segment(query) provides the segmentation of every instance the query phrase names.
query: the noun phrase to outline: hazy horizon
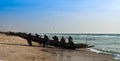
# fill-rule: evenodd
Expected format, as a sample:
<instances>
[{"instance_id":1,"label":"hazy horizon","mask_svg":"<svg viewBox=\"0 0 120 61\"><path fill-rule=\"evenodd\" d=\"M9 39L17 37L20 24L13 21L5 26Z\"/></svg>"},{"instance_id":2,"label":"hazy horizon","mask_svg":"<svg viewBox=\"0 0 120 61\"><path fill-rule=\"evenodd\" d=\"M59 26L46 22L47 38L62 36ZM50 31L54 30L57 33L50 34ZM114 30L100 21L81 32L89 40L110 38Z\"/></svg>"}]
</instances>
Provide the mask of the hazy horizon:
<instances>
[{"instance_id":1,"label":"hazy horizon","mask_svg":"<svg viewBox=\"0 0 120 61\"><path fill-rule=\"evenodd\" d=\"M0 0L0 31L8 31L33 32L53 33L120 33L120 12L120 0L73 0L51 0Z\"/></svg>"}]
</instances>

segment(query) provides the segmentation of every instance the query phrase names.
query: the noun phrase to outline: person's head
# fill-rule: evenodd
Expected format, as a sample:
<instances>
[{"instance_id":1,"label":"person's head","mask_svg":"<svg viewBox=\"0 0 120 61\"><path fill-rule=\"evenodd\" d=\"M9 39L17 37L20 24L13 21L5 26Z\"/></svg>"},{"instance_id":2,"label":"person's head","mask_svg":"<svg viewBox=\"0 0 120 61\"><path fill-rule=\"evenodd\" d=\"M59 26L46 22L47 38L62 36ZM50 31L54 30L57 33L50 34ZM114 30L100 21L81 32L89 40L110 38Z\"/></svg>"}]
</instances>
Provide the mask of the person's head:
<instances>
[{"instance_id":1,"label":"person's head","mask_svg":"<svg viewBox=\"0 0 120 61\"><path fill-rule=\"evenodd\" d=\"M69 40L73 39L71 38L73 37L69 36Z\"/></svg>"},{"instance_id":2,"label":"person's head","mask_svg":"<svg viewBox=\"0 0 120 61\"><path fill-rule=\"evenodd\" d=\"M56 35L53 37L58 37Z\"/></svg>"},{"instance_id":3,"label":"person's head","mask_svg":"<svg viewBox=\"0 0 120 61\"><path fill-rule=\"evenodd\" d=\"M61 37L64 38L64 36Z\"/></svg>"},{"instance_id":4,"label":"person's head","mask_svg":"<svg viewBox=\"0 0 120 61\"><path fill-rule=\"evenodd\" d=\"M72 38L70 35L69 38Z\"/></svg>"}]
</instances>

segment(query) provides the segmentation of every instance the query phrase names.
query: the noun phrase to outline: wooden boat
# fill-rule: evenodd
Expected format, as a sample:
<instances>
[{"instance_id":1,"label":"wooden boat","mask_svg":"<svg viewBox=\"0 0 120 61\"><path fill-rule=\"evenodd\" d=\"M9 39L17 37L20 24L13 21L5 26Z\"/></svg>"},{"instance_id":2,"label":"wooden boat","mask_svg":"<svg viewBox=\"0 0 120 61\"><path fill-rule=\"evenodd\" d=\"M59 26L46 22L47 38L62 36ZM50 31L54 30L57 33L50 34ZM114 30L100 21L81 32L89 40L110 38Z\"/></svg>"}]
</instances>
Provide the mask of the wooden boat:
<instances>
[{"instance_id":1,"label":"wooden boat","mask_svg":"<svg viewBox=\"0 0 120 61\"><path fill-rule=\"evenodd\" d=\"M42 38L37 37L33 35L32 34L30 38L29 38L27 33L23 33L19 32L17 33L11 32L7 32L4 34L11 35L18 36L23 38L26 39L29 45L32 46L32 41L35 42L40 43L38 44L43 44L44 43L44 39ZM64 48L67 49L71 49L82 48L86 48L95 47L93 45L91 46L87 44L80 43L78 44L74 44L74 46L70 45L69 43L65 43L65 45L64 45L59 42L55 43L51 41L55 41L53 40L49 40L52 42L46 44L48 45L58 47ZM29 39L31 40L28 40Z\"/></svg>"}]
</instances>

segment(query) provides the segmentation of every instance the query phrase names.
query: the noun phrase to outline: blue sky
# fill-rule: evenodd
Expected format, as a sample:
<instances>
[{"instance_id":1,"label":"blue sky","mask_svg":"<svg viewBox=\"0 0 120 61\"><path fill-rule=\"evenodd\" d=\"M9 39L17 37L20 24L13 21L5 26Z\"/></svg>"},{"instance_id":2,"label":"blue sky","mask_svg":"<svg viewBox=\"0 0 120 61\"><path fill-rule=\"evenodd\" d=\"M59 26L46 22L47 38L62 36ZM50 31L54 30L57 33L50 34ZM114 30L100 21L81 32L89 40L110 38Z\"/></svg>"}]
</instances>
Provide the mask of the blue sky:
<instances>
[{"instance_id":1,"label":"blue sky","mask_svg":"<svg viewBox=\"0 0 120 61\"><path fill-rule=\"evenodd\" d=\"M78 33L120 33L120 17L119 19L120 13L120 1L118 0L0 0L0 30L3 31L15 31L32 32L61 32Z\"/></svg>"}]
</instances>

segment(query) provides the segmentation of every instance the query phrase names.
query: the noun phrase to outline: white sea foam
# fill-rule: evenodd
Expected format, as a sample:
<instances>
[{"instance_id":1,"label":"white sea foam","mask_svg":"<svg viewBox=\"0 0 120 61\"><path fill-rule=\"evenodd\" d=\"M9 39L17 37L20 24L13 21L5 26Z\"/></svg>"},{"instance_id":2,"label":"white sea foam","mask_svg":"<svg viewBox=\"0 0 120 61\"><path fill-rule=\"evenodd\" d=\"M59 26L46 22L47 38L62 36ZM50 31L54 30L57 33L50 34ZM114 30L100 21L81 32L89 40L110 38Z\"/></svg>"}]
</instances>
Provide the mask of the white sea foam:
<instances>
[{"instance_id":1,"label":"white sea foam","mask_svg":"<svg viewBox=\"0 0 120 61\"><path fill-rule=\"evenodd\" d=\"M120 60L120 54L114 54L114 59L115 59L119 60L118 59Z\"/></svg>"},{"instance_id":2,"label":"white sea foam","mask_svg":"<svg viewBox=\"0 0 120 61\"><path fill-rule=\"evenodd\" d=\"M103 53L103 52L92 48L88 48L90 51L98 53Z\"/></svg>"},{"instance_id":3,"label":"white sea foam","mask_svg":"<svg viewBox=\"0 0 120 61\"><path fill-rule=\"evenodd\" d=\"M95 52L99 54L100 53L113 55L114 59L119 60L120 60L120 54L113 54L105 52L100 51L92 48L88 48L90 51Z\"/></svg>"}]
</instances>

